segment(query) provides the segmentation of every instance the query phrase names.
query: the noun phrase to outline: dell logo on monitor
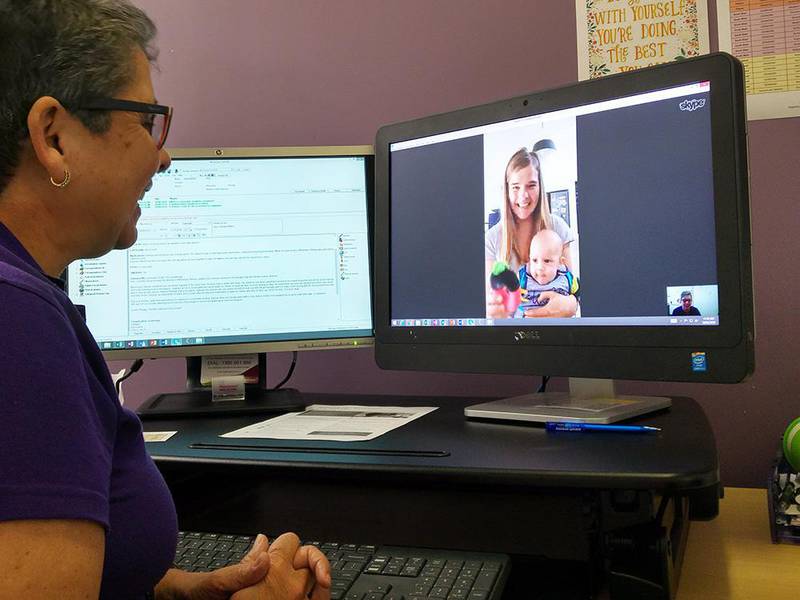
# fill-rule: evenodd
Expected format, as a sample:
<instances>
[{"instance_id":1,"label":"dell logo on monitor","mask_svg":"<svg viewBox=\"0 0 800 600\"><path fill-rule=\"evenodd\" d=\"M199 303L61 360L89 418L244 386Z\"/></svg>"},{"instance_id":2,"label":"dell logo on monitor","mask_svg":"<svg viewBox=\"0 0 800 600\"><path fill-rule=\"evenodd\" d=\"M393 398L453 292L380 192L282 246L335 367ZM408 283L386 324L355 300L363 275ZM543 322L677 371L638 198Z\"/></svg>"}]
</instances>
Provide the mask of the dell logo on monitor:
<instances>
[{"instance_id":1,"label":"dell logo on monitor","mask_svg":"<svg viewBox=\"0 0 800 600\"><path fill-rule=\"evenodd\" d=\"M524 341L538 341L541 339L540 332L536 330L531 330L527 331L518 331L514 332L514 340L519 342Z\"/></svg>"}]
</instances>

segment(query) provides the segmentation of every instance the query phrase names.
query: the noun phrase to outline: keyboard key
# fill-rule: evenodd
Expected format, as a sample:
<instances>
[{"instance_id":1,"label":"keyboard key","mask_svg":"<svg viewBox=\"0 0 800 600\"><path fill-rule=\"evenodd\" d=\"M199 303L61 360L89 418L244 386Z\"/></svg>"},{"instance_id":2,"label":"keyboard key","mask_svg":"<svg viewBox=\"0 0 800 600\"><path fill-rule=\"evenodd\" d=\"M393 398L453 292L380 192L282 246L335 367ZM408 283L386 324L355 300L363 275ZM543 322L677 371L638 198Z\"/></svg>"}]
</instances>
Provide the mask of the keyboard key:
<instances>
[{"instance_id":1,"label":"keyboard key","mask_svg":"<svg viewBox=\"0 0 800 600\"><path fill-rule=\"evenodd\" d=\"M419 594L427 595L433 587L433 582L417 582L414 586L413 592Z\"/></svg>"},{"instance_id":2,"label":"keyboard key","mask_svg":"<svg viewBox=\"0 0 800 600\"><path fill-rule=\"evenodd\" d=\"M497 571L481 571L475 581L473 588L475 590L491 590L492 586L494 582L497 577Z\"/></svg>"},{"instance_id":3,"label":"keyboard key","mask_svg":"<svg viewBox=\"0 0 800 600\"><path fill-rule=\"evenodd\" d=\"M233 543L232 549L236 552L244 554L248 551L250 547L250 542L245 542L237 541Z\"/></svg>"},{"instance_id":4,"label":"keyboard key","mask_svg":"<svg viewBox=\"0 0 800 600\"><path fill-rule=\"evenodd\" d=\"M458 575L460 571L461 570L454 568L450 567L446 567L441 571L441 576L446 577L454 577Z\"/></svg>"},{"instance_id":5,"label":"keyboard key","mask_svg":"<svg viewBox=\"0 0 800 600\"><path fill-rule=\"evenodd\" d=\"M357 579L361 572L355 571L338 571L333 574L334 579L345 581L351 583Z\"/></svg>"},{"instance_id":6,"label":"keyboard key","mask_svg":"<svg viewBox=\"0 0 800 600\"><path fill-rule=\"evenodd\" d=\"M468 578L473 580L477 577L478 571L477 569L468 568L464 567L459 574L459 578Z\"/></svg>"},{"instance_id":7,"label":"keyboard key","mask_svg":"<svg viewBox=\"0 0 800 600\"><path fill-rule=\"evenodd\" d=\"M462 575L459 576L454 585L454 587L463 587L468 588L472 587L475 577L464 576L462 571Z\"/></svg>"},{"instance_id":8,"label":"keyboard key","mask_svg":"<svg viewBox=\"0 0 800 600\"><path fill-rule=\"evenodd\" d=\"M402 557L394 557L390 559L389 564L397 566L401 568L406 565L407 559L408 558Z\"/></svg>"},{"instance_id":9,"label":"keyboard key","mask_svg":"<svg viewBox=\"0 0 800 600\"><path fill-rule=\"evenodd\" d=\"M364 572L372 574L380 574L387 565L388 563L388 558L382 557L375 557L371 561L366 568Z\"/></svg>"},{"instance_id":10,"label":"keyboard key","mask_svg":"<svg viewBox=\"0 0 800 600\"><path fill-rule=\"evenodd\" d=\"M344 551L346 552L342 555L342 559L349 561L361 561L365 562L371 558L369 554L354 552L356 551Z\"/></svg>"}]
</instances>

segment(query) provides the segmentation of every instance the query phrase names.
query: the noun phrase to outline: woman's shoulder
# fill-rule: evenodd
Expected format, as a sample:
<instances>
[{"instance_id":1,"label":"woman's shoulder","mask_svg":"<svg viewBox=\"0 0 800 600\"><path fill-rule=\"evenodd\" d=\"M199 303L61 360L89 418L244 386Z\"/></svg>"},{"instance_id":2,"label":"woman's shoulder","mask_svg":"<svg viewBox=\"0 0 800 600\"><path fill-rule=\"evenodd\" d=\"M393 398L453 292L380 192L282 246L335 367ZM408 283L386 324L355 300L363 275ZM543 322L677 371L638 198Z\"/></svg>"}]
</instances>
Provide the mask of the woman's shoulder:
<instances>
[{"instance_id":1,"label":"woman's shoulder","mask_svg":"<svg viewBox=\"0 0 800 600\"><path fill-rule=\"evenodd\" d=\"M574 232L563 218L557 215L550 215L552 228L565 242L572 241L577 238L576 234Z\"/></svg>"},{"instance_id":2,"label":"woman's shoulder","mask_svg":"<svg viewBox=\"0 0 800 600\"><path fill-rule=\"evenodd\" d=\"M48 296L51 285L49 282L29 271L11 262L7 262L0 257L0 282L20 289L32 294L37 295Z\"/></svg>"},{"instance_id":3,"label":"woman's shoulder","mask_svg":"<svg viewBox=\"0 0 800 600\"><path fill-rule=\"evenodd\" d=\"M486 248L496 252L501 238L502 230L502 223L498 222L487 230L485 234L485 242Z\"/></svg>"},{"instance_id":4,"label":"woman's shoulder","mask_svg":"<svg viewBox=\"0 0 800 600\"><path fill-rule=\"evenodd\" d=\"M63 313L64 311L56 296L56 291L53 285L30 273L6 262L0 261L0 302L7 307L10 300L14 299L20 307L24 308L26 313L41 311L52 311Z\"/></svg>"},{"instance_id":5,"label":"woman's shoulder","mask_svg":"<svg viewBox=\"0 0 800 600\"><path fill-rule=\"evenodd\" d=\"M488 238L499 238L502 231L502 222L498 222L491 226L486 232L485 236Z\"/></svg>"}]
</instances>

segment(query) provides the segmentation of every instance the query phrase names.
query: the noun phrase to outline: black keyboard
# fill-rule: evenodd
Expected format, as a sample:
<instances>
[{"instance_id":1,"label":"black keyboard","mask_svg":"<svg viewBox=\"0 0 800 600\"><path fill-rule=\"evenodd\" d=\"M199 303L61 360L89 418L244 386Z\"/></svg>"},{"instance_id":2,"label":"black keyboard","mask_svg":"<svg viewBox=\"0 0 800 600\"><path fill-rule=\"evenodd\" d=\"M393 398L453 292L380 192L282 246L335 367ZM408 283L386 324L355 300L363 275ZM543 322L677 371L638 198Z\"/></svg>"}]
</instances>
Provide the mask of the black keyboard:
<instances>
[{"instance_id":1,"label":"black keyboard","mask_svg":"<svg viewBox=\"0 0 800 600\"><path fill-rule=\"evenodd\" d=\"M507 555L389 546L308 541L303 543L319 547L329 559L332 571L331 600L500 600L510 568L510 559ZM177 567L189 571L209 571L239 562L252 546L255 536L192 532L183 532L179 533L175 562Z\"/></svg>"}]
</instances>

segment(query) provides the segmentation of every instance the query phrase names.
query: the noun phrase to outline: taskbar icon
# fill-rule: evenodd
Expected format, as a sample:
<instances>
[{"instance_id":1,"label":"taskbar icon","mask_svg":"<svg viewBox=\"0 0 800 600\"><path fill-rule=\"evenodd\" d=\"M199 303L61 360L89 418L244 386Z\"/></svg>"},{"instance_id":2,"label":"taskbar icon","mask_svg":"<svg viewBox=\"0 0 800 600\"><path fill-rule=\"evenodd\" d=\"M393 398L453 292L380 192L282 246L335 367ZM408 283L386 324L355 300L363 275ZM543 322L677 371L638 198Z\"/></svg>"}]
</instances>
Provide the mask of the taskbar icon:
<instances>
[{"instance_id":1,"label":"taskbar icon","mask_svg":"<svg viewBox=\"0 0 800 600\"><path fill-rule=\"evenodd\" d=\"M492 319L478 318L425 318L423 319L392 319L390 322L392 327L470 327L491 325L495 323Z\"/></svg>"},{"instance_id":2,"label":"taskbar icon","mask_svg":"<svg viewBox=\"0 0 800 600\"><path fill-rule=\"evenodd\" d=\"M143 348L154 348L175 347L204 344L207 338L201 337L187 337L185 338L163 338L153 339L153 338L129 340L107 341L100 342L100 346L101 350Z\"/></svg>"}]
</instances>

